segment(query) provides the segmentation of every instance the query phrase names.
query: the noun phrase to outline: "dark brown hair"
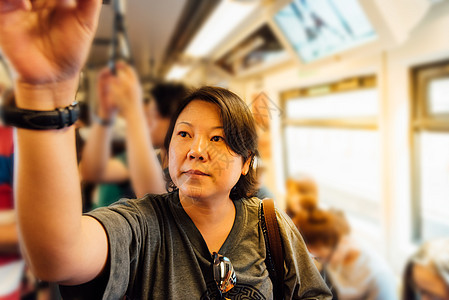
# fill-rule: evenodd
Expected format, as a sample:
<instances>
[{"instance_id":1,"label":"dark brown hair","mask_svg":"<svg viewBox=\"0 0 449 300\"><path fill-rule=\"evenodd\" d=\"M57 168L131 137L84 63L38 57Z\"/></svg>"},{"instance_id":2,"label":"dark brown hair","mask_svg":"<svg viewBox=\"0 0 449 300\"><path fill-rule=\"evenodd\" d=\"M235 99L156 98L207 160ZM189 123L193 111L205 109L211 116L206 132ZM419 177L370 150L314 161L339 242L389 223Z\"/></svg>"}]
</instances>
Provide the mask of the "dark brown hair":
<instances>
[{"instance_id":1,"label":"dark brown hair","mask_svg":"<svg viewBox=\"0 0 449 300\"><path fill-rule=\"evenodd\" d=\"M254 119L248 107L242 99L232 92L226 89L217 87L206 86L192 92L183 100L172 118L165 140L164 145L168 152L176 121L181 113L188 104L194 100L199 100L215 104L219 108L224 132L224 138L227 145L232 151L241 156L244 162L251 160L248 173L245 175L241 175L238 181L231 191L230 196L231 200L236 200L253 196L257 185L257 180L256 171L253 167L254 159L258 154L257 143L257 136ZM172 190L177 189L167 173L167 189Z\"/></svg>"},{"instance_id":2,"label":"dark brown hair","mask_svg":"<svg viewBox=\"0 0 449 300\"><path fill-rule=\"evenodd\" d=\"M307 245L323 245L332 248L336 246L344 235L349 233L350 229L349 225L342 212L334 210L324 210L316 207L309 209L304 209L297 214L293 220L301 233Z\"/></svg>"},{"instance_id":3,"label":"dark brown hair","mask_svg":"<svg viewBox=\"0 0 449 300\"><path fill-rule=\"evenodd\" d=\"M159 114L164 118L170 118L176 111L181 102L185 98L188 93L188 88L184 85L180 83L158 83L152 88L150 92L152 101L155 101Z\"/></svg>"}]
</instances>

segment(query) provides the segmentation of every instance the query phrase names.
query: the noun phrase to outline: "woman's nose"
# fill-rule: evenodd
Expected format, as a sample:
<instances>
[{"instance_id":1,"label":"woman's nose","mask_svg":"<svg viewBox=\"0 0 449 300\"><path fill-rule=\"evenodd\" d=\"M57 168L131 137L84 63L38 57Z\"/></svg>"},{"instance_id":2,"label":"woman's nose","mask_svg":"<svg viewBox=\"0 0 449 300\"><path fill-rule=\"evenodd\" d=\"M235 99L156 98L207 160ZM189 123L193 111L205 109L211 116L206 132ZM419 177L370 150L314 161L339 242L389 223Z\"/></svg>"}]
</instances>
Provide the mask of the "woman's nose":
<instances>
[{"instance_id":1,"label":"woman's nose","mask_svg":"<svg viewBox=\"0 0 449 300\"><path fill-rule=\"evenodd\" d=\"M207 143L207 139L202 137L197 137L199 138L194 138L194 139L191 145L190 150L188 153L188 158L194 160L196 159L202 161L206 161L208 158L207 152L207 148L208 144Z\"/></svg>"}]
</instances>

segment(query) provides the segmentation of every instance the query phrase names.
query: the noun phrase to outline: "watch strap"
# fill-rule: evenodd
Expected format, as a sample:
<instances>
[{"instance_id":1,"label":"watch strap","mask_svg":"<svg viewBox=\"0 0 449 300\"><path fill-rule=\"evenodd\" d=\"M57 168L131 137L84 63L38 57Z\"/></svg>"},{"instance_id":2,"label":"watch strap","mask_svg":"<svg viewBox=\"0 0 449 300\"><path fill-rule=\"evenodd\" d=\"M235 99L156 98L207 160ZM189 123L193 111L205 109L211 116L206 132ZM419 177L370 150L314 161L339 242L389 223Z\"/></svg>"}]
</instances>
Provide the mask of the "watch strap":
<instances>
[{"instance_id":1,"label":"watch strap","mask_svg":"<svg viewBox=\"0 0 449 300\"><path fill-rule=\"evenodd\" d=\"M72 104L63 108L56 108L55 110L47 111L40 111L17 108L18 107L4 106L1 110L1 116L4 123L10 126L27 129L40 130L61 129L73 125L78 120L80 113L79 103L75 102Z\"/></svg>"}]
</instances>

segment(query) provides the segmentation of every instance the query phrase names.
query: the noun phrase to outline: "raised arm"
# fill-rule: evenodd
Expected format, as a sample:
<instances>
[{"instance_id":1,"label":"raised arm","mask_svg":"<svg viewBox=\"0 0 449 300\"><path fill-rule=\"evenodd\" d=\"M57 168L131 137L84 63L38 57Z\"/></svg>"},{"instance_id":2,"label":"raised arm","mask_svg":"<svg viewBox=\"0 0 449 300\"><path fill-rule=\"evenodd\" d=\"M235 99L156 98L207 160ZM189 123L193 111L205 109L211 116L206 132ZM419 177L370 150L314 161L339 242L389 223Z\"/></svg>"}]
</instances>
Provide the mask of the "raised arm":
<instances>
[{"instance_id":1,"label":"raised arm","mask_svg":"<svg viewBox=\"0 0 449 300\"><path fill-rule=\"evenodd\" d=\"M85 282L94 278L103 270L107 257L107 237L101 225L92 218L81 216L81 199L78 172L76 162L74 127L61 130L45 130L41 131L16 129L16 143L15 190L19 229L19 235L24 255L35 274L42 279L70 284ZM18 108L38 110L50 110L68 105L73 101L78 83L79 72L86 58L97 24L101 0L57 1L0 0L0 47L12 71Z\"/></svg>"},{"instance_id":2,"label":"raised arm","mask_svg":"<svg viewBox=\"0 0 449 300\"><path fill-rule=\"evenodd\" d=\"M125 118L127 126L126 129L126 139L127 155L130 177L133 188L137 197L141 197L148 193L158 194L166 192L162 168L157 158L151 139L143 108L143 98L141 86L137 75L133 68L121 61L117 65L117 76L109 75L110 84L109 88L112 100L117 106L121 115Z\"/></svg>"},{"instance_id":3,"label":"raised arm","mask_svg":"<svg viewBox=\"0 0 449 300\"><path fill-rule=\"evenodd\" d=\"M98 103L98 109L97 113L99 118L104 123L96 122L91 127L88 138L83 150L82 159L79 166L82 179L91 182L122 182L129 179L129 173L126 167L120 160L112 158L111 155L112 123L117 112L117 107L112 101L110 96L109 83L108 77L110 76L110 72L108 68L104 68L98 75L96 88Z\"/></svg>"}]
</instances>

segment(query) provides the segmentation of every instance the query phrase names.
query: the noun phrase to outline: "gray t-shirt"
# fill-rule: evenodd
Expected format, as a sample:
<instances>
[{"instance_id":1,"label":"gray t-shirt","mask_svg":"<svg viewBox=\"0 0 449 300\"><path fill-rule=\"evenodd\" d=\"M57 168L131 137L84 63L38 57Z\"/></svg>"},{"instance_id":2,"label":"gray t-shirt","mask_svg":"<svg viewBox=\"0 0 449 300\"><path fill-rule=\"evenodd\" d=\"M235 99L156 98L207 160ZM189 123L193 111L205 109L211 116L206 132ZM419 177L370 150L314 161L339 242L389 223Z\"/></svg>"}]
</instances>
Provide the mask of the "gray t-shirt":
<instances>
[{"instance_id":1,"label":"gray t-shirt","mask_svg":"<svg viewBox=\"0 0 449 300\"><path fill-rule=\"evenodd\" d=\"M107 233L109 242L109 252L108 263L103 274L91 282L75 287L61 287L63 299L123 299L124 294L130 299L217 299L217 290L211 269L212 257L201 234L180 204L178 191L161 195L147 195L143 198L134 200L122 200L107 207L100 208L88 214L100 221ZM264 238L259 222L259 198L235 200L236 215L232 230L218 253L229 258L236 272L237 285L224 296L230 299L272 299L272 285L265 263L266 251ZM285 252L285 287L286 299L331 299L331 295L310 258L300 234L291 221L281 212L277 216L280 225Z\"/></svg>"}]
</instances>

